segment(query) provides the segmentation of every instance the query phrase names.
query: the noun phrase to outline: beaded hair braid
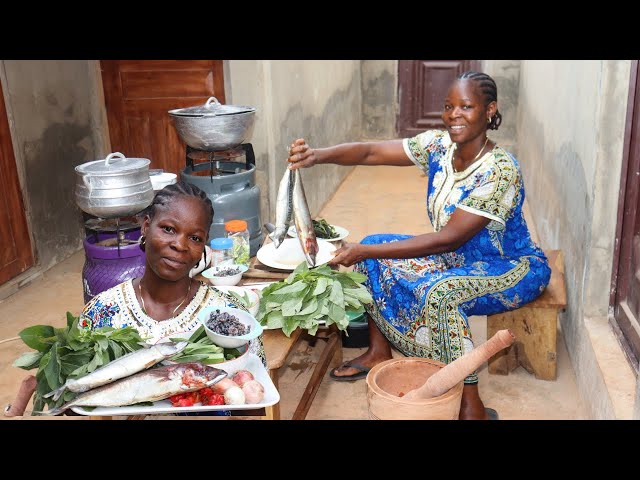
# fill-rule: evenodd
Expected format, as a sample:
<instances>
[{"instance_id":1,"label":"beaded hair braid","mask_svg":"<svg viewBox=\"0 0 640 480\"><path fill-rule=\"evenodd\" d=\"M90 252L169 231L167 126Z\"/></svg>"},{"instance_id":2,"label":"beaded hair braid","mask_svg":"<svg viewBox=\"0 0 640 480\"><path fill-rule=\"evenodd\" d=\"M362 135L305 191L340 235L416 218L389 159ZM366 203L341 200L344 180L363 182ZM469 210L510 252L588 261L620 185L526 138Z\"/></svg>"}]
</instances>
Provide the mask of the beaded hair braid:
<instances>
[{"instance_id":1,"label":"beaded hair braid","mask_svg":"<svg viewBox=\"0 0 640 480\"><path fill-rule=\"evenodd\" d=\"M147 209L145 213L152 219L158 207L164 207L170 205L172 200L179 196L190 196L198 198L203 202L208 213L208 220L206 230L208 231L213 220L214 212L212 203L206 193L196 186L180 180L179 182L166 186L161 190L157 192L152 203Z\"/></svg>"},{"instance_id":2,"label":"beaded hair braid","mask_svg":"<svg viewBox=\"0 0 640 480\"><path fill-rule=\"evenodd\" d=\"M476 82L485 99L485 106L493 101L497 101L497 87L495 81L488 74L472 71L468 71L461 74L456 78L459 80L470 80ZM487 126L487 129L494 130L498 130L502 120L502 116L497 109L496 112Z\"/></svg>"}]
</instances>

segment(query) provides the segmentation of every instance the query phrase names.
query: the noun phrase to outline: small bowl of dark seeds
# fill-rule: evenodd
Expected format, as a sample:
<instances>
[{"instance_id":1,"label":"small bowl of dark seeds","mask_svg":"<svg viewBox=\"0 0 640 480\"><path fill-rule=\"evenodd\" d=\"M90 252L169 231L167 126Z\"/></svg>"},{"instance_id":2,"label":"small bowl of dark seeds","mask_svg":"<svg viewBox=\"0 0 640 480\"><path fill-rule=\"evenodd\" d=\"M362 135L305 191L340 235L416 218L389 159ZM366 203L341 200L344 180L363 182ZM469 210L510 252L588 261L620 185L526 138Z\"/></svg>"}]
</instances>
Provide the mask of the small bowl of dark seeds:
<instances>
[{"instance_id":1,"label":"small bowl of dark seeds","mask_svg":"<svg viewBox=\"0 0 640 480\"><path fill-rule=\"evenodd\" d=\"M253 315L242 309L231 307L208 307L203 309L199 314L199 318L203 325L206 333L213 343L224 348L238 348L262 334L263 328Z\"/></svg>"},{"instance_id":2,"label":"small bowl of dark seeds","mask_svg":"<svg viewBox=\"0 0 640 480\"><path fill-rule=\"evenodd\" d=\"M202 272L203 276L208 279L211 284L215 286L232 286L236 285L240 282L243 273L247 271L248 267L244 265L233 264L231 265L221 265L212 267Z\"/></svg>"}]
</instances>

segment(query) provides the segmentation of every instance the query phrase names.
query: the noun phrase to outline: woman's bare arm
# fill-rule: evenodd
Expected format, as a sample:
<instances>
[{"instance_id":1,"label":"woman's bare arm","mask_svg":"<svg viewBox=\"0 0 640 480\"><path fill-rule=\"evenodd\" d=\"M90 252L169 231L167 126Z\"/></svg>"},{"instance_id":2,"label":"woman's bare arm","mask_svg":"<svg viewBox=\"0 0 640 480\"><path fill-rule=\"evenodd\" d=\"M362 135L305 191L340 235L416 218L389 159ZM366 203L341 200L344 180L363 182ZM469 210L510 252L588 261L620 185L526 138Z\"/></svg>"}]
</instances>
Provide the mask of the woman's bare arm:
<instances>
[{"instance_id":1,"label":"woman's bare arm","mask_svg":"<svg viewBox=\"0 0 640 480\"><path fill-rule=\"evenodd\" d=\"M291 169L312 167L317 164L335 164L348 166L363 165L373 166L377 165L410 166L414 165L405 152L401 140L394 140L375 142L359 142L347 143L325 148L312 148L307 145L304 139L298 139L291 145L289 161Z\"/></svg>"},{"instance_id":2,"label":"woman's bare arm","mask_svg":"<svg viewBox=\"0 0 640 480\"><path fill-rule=\"evenodd\" d=\"M456 209L446 225L438 232L419 235L405 240L381 244L370 244L348 243L336 251L334 258L330 261L328 265L337 265L350 266L356 263L369 258L415 258L435 254L448 252L456 250L488 225L490 219L479 215L473 214L461 209Z\"/></svg>"}]
</instances>

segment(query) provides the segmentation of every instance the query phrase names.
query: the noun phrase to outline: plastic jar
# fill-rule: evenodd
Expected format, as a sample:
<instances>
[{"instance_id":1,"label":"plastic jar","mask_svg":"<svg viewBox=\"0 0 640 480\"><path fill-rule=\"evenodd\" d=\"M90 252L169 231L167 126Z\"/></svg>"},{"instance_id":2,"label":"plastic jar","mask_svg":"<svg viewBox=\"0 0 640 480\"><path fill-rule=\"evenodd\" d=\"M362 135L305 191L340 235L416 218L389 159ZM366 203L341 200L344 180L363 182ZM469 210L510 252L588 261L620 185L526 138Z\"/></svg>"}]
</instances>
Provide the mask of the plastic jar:
<instances>
[{"instance_id":1,"label":"plastic jar","mask_svg":"<svg viewBox=\"0 0 640 480\"><path fill-rule=\"evenodd\" d=\"M225 227L226 237L233 240L233 252L232 254L234 263L249 266L250 258L250 234L247 222L243 220L230 220L225 223Z\"/></svg>"},{"instance_id":2,"label":"plastic jar","mask_svg":"<svg viewBox=\"0 0 640 480\"><path fill-rule=\"evenodd\" d=\"M210 241L210 245L212 252L211 266L230 265L234 263L233 254L233 240L225 237L215 238Z\"/></svg>"}]
</instances>

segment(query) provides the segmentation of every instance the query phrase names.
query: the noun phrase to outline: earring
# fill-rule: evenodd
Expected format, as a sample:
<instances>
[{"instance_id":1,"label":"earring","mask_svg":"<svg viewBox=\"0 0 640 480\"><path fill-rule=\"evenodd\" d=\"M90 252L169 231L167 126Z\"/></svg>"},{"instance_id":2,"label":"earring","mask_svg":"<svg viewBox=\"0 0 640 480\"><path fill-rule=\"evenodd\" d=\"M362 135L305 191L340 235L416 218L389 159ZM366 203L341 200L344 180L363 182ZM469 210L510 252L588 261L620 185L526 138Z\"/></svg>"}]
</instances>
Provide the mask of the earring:
<instances>
[{"instance_id":1,"label":"earring","mask_svg":"<svg viewBox=\"0 0 640 480\"><path fill-rule=\"evenodd\" d=\"M491 123L491 117L488 117L487 122L487 123Z\"/></svg>"},{"instance_id":2,"label":"earring","mask_svg":"<svg viewBox=\"0 0 640 480\"><path fill-rule=\"evenodd\" d=\"M146 241L146 237L145 236L141 236L139 240L139 245L140 249L144 252L146 247L145 245Z\"/></svg>"}]
</instances>

